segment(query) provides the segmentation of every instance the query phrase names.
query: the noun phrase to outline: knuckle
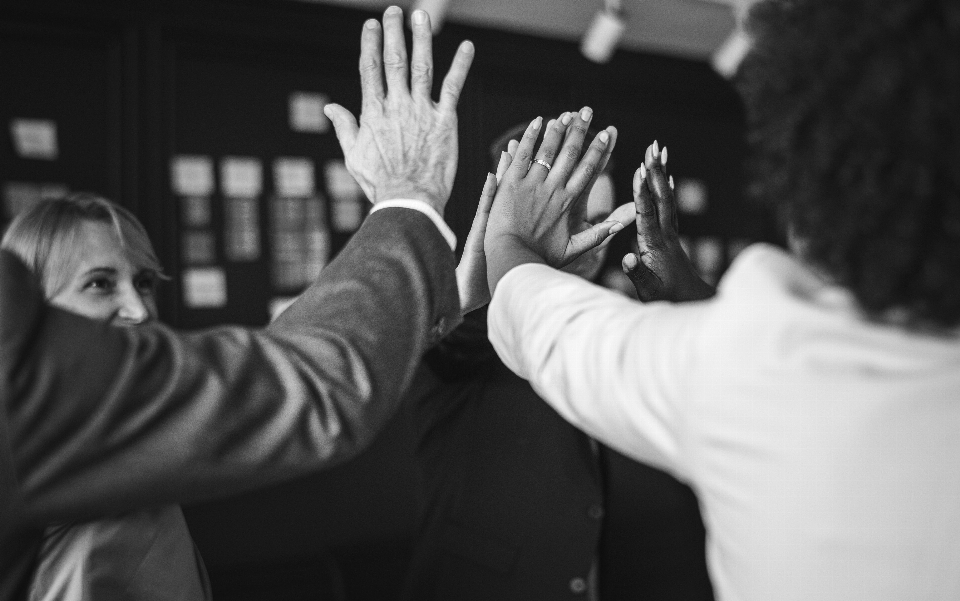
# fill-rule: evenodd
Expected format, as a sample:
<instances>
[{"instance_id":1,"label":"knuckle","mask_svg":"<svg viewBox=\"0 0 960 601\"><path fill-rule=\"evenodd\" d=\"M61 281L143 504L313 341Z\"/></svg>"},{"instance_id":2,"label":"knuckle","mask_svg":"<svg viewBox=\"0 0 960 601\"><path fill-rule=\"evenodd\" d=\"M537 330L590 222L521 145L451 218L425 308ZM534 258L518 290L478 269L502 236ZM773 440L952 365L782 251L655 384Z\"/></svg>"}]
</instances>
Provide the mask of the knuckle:
<instances>
[{"instance_id":1,"label":"knuckle","mask_svg":"<svg viewBox=\"0 0 960 601\"><path fill-rule=\"evenodd\" d=\"M406 65L406 61L403 55L395 51L393 52L384 52L383 62L384 66L391 69L403 69Z\"/></svg>"},{"instance_id":2,"label":"knuckle","mask_svg":"<svg viewBox=\"0 0 960 601\"><path fill-rule=\"evenodd\" d=\"M564 148L564 154L567 159L571 161L575 161L579 160L579 149L571 145L569 145Z\"/></svg>"},{"instance_id":3,"label":"knuckle","mask_svg":"<svg viewBox=\"0 0 960 601\"><path fill-rule=\"evenodd\" d=\"M411 65L411 77L416 80L421 81L431 81L433 76L433 70L429 65L422 63L415 63Z\"/></svg>"},{"instance_id":4,"label":"knuckle","mask_svg":"<svg viewBox=\"0 0 960 601\"><path fill-rule=\"evenodd\" d=\"M455 97L459 97L460 91L460 86L453 82L445 81L442 87L442 93L446 95Z\"/></svg>"},{"instance_id":5,"label":"knuckle","mask_svg":"<svg viewBox=\"0 0 960 601\"><path fill-rule=\"evenodd\" d=\"M366 58L361 60L359 64L359 69L362 74L367 75L371 75L378 74L380 67L380 63L375 59L370 58Z\"/></svg>"}]
</instances>

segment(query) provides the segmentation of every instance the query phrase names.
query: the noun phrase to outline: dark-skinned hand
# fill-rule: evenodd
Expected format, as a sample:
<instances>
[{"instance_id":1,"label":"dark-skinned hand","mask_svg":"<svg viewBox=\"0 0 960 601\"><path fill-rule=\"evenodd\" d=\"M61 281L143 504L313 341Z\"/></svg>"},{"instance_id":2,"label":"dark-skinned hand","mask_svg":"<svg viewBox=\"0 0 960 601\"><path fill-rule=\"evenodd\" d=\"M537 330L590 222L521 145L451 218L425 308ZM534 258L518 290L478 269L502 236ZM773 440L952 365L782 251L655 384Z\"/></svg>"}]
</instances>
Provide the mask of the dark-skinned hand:
<instances>
[{"instance_id":1,"label":"dark-skinned hand","mask_svg":"<svg viewBox=\"0 0 960 601\"><path fill-rule=\"evenodd\" d=\"M623 270L633 284L640 300L645 302L663 300L675 302L701 300L712 297L716 290L700 278L694 266L680 244L675 196L672 176L668 179L666 175L667 148L661 152L656 141L646 151L644 162L636 172L633 181L633 191L636 210L636 220L638 253L625 255L622 261Z\"/></svg>"}]
</instances>

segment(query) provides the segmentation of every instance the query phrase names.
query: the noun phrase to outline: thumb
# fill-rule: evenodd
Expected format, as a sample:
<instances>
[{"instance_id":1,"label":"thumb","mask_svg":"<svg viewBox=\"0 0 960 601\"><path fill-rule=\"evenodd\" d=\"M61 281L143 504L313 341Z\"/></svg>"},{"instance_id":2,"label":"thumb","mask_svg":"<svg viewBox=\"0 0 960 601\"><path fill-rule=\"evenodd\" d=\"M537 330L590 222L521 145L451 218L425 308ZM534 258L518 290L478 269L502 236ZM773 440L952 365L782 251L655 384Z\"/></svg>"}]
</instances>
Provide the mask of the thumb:
<instances>
[{"instance_id":1,"label":"thumb","mask_svg":"<svg viewBox=\"0 0 960 601\"><path fill-rule=\"evenodd\" d=\"M345 155L353 146L357 138L359 127L356 119L350 111L338 104L326 104L323 109L324 113L330 120L333 125L338 140Z\"/></svg>"},{"instance_id":2,"label":"thumb","mask_svg":"<svg viewBox=\"0 0 960 601\"><path fill-rule=\"evenodd\" d=\"M636 254L631 253L624 256L621 264L623 271L633 284L638 296L639 300L644 301L658 300L659 294L662 284L656 274L643 263Z\"/></svg>"},{"instance_id":3,"label":"thumb","mask_svg":"<svg viewBox=\"0 0 960 601\"><path fill-rule=\"evenodd\" d=\"M488 172L485 182L474 218L464 246L464 251L463 256L466 257L469 251L483 252L483 244L487 223L497 189L497 183L494 175Z\"/></svg>"},{"instance_id":4,"label":"thumb","mask_svg":"<svg viewBox=\"0 0 960 601\"><path fill-rule=\"evenodd\" d=\"M586 252L591 250L599 246L611 236L624 228L623 224L617 221L605 221L591 227L584 231L574 235L569 239L564 259L564 264L571 262Z\"/></svg>"}]
</instances>

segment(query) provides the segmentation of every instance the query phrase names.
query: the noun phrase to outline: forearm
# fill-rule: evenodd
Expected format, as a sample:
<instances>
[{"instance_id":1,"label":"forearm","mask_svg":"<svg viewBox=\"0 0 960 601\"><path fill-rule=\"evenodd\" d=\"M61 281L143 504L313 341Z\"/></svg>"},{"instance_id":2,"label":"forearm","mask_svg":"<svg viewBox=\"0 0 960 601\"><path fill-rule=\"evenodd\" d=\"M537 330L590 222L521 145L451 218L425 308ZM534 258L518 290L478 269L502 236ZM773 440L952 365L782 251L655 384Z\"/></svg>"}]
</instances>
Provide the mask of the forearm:
<instances>
[{"instance_id":1,"label":"forearm","mask_svg":"<svg viewBox=\"0 0 960 601\"><path fill-rule=\"evenodd\" d=\"M630 457L673 471L677 468L677 402L685 397L683 379L670 377L678 373L687 373L686 354L673 349L686 345L697 331L677 315L676 308L666 304L643 305L567 274L541 268L524 267L507 275L491 302L489 320L490 339L503 362L518 375L528 380L540 396L568 421L596 439Z\"/></svg>"},{"instance_id":2,"label":"forearm","mask_svg":"<svg viewBox=\"0 0 960 601\"><path fill-rule=\"evenodd\" d=\"M7 407L20 482L31 519L45 521L100 515L145 505L222 496L305 473L351 457L364 448L392 414L421 354L437 335L439 319L456 321L459 307L454 281L452 253L426 218L403 209L391 209L401 214L368 222L310 290L266 331L227 328L185 335L160 327L124 331L48 308L43 311L19 371L13 377L17 402Z\"/></svg>"}]
</instances>

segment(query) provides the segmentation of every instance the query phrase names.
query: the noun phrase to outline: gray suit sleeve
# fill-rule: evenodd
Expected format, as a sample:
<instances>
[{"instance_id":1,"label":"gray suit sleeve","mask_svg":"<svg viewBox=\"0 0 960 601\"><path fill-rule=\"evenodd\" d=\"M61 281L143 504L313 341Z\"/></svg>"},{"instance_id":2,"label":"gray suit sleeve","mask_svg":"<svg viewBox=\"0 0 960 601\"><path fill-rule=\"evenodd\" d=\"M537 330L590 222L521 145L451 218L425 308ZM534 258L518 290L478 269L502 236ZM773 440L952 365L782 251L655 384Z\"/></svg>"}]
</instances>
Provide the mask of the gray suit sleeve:
<instances>
[{"instance_id":1,"label":"gray suit sleeve","mask_svg":"<svg viewBox=\"0 0 960 601\"><path fill-rule=\"evenodd\" d=\"M408 209L395 208L374 213L311 288L267 329L258 330L230 327L184 334L159 325L130 329L114 328L43 305L34 298L5 298L0 310L0 325L4 330L0 391L6 408L7 426L24 507L22 520L33 523L98 516L146 505L211 498L277 482L345 460L363 449L392 415L425 350L460 320L452 251L426 216Z\"/></svg>"}]
</instances>

